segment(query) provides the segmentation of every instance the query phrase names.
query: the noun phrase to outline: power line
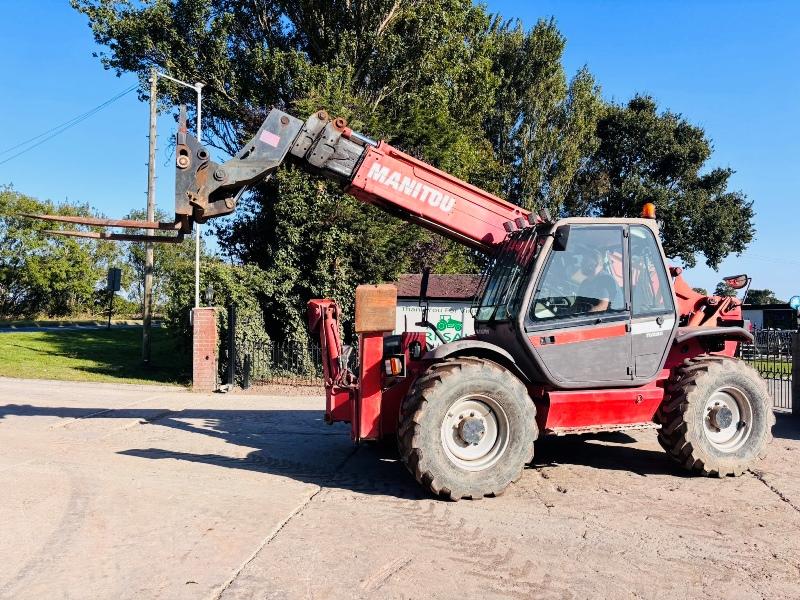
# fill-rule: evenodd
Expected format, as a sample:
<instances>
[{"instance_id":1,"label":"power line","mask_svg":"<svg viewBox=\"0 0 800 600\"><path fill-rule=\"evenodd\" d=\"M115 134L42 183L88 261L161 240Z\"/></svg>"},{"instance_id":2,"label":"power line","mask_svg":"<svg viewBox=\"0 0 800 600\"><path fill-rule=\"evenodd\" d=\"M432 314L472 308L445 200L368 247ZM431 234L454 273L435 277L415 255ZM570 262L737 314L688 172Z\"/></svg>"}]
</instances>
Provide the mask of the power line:
<instances>
[{"instance_id":1,"label":"power line","mask_svg":"<svg viewBox=\"0 0 800 600\"><path fill-rule=\"evenodd\" d=\"M61 128L74 125L94 114L109 104L117 100L138 87L138 83L130 87L92 109L48 130L4 150L0 151L0 155L5 154L15 149L25 145Z\"/></svg>"},{"instance_id":2,"label":"power line","mask_svg":"<svg viewBox=\"0 0 800 600\"><path fill-rule=\"evenodd\" d=\"M35 148L56 136L87 119L106 107L139 87L137 83L93 108L65 122L37 135L4 150L0 151L0 156L24 146L28 147L5 159L0 162L1 165ZM29 146L27 146L33 142L37 142Z\"/></svg>"}]
</instances>

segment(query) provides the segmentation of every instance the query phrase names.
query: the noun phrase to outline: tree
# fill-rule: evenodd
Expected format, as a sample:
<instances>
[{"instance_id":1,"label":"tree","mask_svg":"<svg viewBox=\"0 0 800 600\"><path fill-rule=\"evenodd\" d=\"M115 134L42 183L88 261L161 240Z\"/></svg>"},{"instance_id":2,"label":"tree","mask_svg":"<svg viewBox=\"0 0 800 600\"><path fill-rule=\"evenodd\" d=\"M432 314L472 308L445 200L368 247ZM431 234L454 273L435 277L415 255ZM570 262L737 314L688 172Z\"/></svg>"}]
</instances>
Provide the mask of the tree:
<instances>
[{"instance_id":1,"label":"tree","mask_svg":"<svg viewBox=\"0 0 800 600\"><path fill-rule=\"evenodd\" d=\"M4 318L35 317L41 315L58 317L87 312L92 313L102 308L94 305L96 300L103 300L96 293L100 288L104 289L108 267L116 263L118 253L114 244L47 235L43 230L60 228L58 224L20 217L18 213L45 213L78 216L100 216L86 205L71 203L55 204L49 201L41 201L22 194L9 187L1 187L0 192L0 315Z\"/></svg>"},{"instance_id":2,"label":"tree","mask_svg":"<svg viewBox=\"0 0 800 600\"><path fill-rule=\"evenodd\" d=\"M782 300L778 299L773 291L768 289L750 289L747 294L746 298L747 304L779 304L786 303Z\"/></svg>"},{"instance_id":3,"label":"tree","mask_svg":"<svg viewBox=\"0 0 800 600\"><path fill-rule=\"evenodd\" d=\"M708 291L704 288L700 287L693 287L692 290L702 295L706 296L708 295Z\"/></svg>"},{"instance_id":4,"label":"tree","mask_svg":"<svg viewBox=\"0 0 800 600\"><path fill-rule=\"evenodd\" d=\"M575 179L564 207L569 214L628 217L638 216L644 203L649 202L655 204L665 251L668 256L682 260L688 266L696 265L696 254L703 253L707 265L715 269L728 254L742 252L753 238L754 234L752 203L740 192L728 190L728 181L734 171L715 167L701 174L711 153L711 146L702 128L692 125L681 116L667 111L659 113L655 101L647 96L637 96L625 106L611 104L597 124L598 148L588 159L587 165Z\"/></svg>"},{"instance_id":5,"label":"tree","mask_svg":"<svg viewBox=\"0 0 800 600\"><path fill-rule=\"evenodd\" d=\"M348 9L327 1L298 2L226 0L156 1L139 7L109 0L73 0L73 6L88 16L97 42L110 48L101 58L106 68L137 72L143 80L153 64L184 80L204 80L205 129L211 133L205 141L232 155L257 128L272 104L303 116L323 107L348 119L353 128L388 140L404 150L473 183L530 206L562 195L593 135L593 121L601 103L590 75L584 70L568 84L560 63L564 42L553 22L542 22L531 31L493 18L469 0L351 2ZM275 283L272 303L284 319L274 323L276 338L304 330L304 302L311 296L334 295L350 313L355 283L393 280L400 272L430 266L439 271L476 271L480 258L452 242L402 223L341 193L337 186L288 168L245 199L236 219L216 225L223 252L234 259L259 265ZM191 100L183 90L165 83L164 94L170 103Z\"/></svg>"},{"instance_id":6,"label":"tree","mask_svg":"<svg viewBox=\"0 0 800 600\"><path fill-rule=\"evenodd\" d=\"M718 283L715 289L714 294L715 296L726 297L734 297L738 295L738 290L732 287L731 285L724 281Z\"/></svg>"},{"instance_id":7,"label":"tree","mask_svg":"<svg viewBox=\"0 0 800 600\"><path fill-rule=\"evenodd\" d=\"M214 257L207 257L201 264L201 276L203 281L213 286L215 306L226 307L233 305L237 307L236 344L241 348L251 344L263 344L270 341L266 331L265 315L268 308L264 303L270 292L269 283L263 272L256 265L229 265ZM173 263L169 278L165 279L164 293L166 298L164 309L165 324L179 339L184 350L191 348L192 331L190 317L194 294L194 266L192 261L183 260ZM228 347L227 310L218 310L217 315L220 332L221 357L225 357Z\"/></svg>"},{"instance_id":8,"label":"tree","mask_svg":"<svg viewBox=\"0 0 800 600\"><path fill-rule=\"evenodd\" d=\"M714 266L729 252L740 252L752 237L752 210L742 194L726 191L730 171L714 170L699 176L711 149L701 129L670 113L659 114L652 99L636 97L628 106L606 105L591 74L584 68L568 80L561 63L565 41L553 21L540 21L531 30L491 15L470 0L353 0L345 5L329 0L156 0L141 4L118 0L70 0L87 17L97 42L109 49L100 56L105 68L138 73L143 83L152 65L186 81L204 80L205 143L231 155L257 130L269 107L276 106L302 117L322 108L347 118L353 128L371 134L471 183L528 208L547 206L555 214L637 216L642 203L653 200L658 206L668 253L692 265L699 251ZM245 198L235 218L214 224L223 254L234 260L257 264L271 281L269 304L282 319L270 320L271 336L280 339L304 332L304 303L310 297L333 296L342 302L344 315L350 314L355 284L391 280L404 270L475 271L482 265L482 257L440 237L402 223L341 193L336 185L296 170L284 169ZM190 91L164 83L162 94L168 104L193 101Z\"/></svg>"},{"instance_id":9,"label":"tree","mask_svg":"<svg viewBox=\"0 0 800 600\"><path fill-rule=\"evenodd\" d=\"M154 245L153 283L153 296L154 310L161 310L168 300L167 293L169 279L187 263L193 268L194 254L194 244L192 240L187 238L180 243L163 243ZM143 302L145 269L145 244L140 242L131 242L121 245L122 255L126 270L126 290L130 299L141 306ZM146 209L137 209L130 212L122 218L132 220L146 220ZM171 219L163 211L157 210L155 214L155 221L167 221ZM144 234L145 230L130 230L131 233ZM162 232L154 232L158 235L174 235L174 233ZM191 292L189 297L193 298L195 293ZM204 254L204 246L200 250Z\"/></svg>"},{"instance_id":10,"label":"tree","mask_svg":"<svg viewBox=\"0 0 800 600\"><path fill-rule=\"evenodd\" d=\"M528 209L547 207L557 214L572 181L584 161L596 149L595 125L603 110L603 103L593 77L586 68L581 69L568 83L561 62L566 41L557 28L554 21L539 21L528 33L519 22L500 26L496 21L491 33L497 47L493 55L494 69L502 77L485 125L486 134L503 169L500 190L505 198Z\"/></svg>"}]
</instances>

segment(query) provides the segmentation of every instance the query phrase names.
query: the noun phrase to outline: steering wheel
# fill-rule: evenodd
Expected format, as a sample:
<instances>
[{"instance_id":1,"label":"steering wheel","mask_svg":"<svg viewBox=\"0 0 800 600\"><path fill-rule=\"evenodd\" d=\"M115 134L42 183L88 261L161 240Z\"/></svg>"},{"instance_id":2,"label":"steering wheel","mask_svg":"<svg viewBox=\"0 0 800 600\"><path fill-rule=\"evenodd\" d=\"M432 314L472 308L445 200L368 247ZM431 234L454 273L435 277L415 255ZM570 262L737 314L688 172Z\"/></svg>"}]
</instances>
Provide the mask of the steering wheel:
<instances>
[{"instance_id":1,"label":"steering wheel","mask_svg":"<svg viewBox=\"0 0 800 600\"><path fill-rule=\"evenodd\" d=\"M538 298L534 301L533 310L533 314L535 318L550 318L558 316L571 307L569 297L565 295L559 296L551 296ZM557 291L563 294L562 290L555 290Z\"/></svg>"}]
</instances>

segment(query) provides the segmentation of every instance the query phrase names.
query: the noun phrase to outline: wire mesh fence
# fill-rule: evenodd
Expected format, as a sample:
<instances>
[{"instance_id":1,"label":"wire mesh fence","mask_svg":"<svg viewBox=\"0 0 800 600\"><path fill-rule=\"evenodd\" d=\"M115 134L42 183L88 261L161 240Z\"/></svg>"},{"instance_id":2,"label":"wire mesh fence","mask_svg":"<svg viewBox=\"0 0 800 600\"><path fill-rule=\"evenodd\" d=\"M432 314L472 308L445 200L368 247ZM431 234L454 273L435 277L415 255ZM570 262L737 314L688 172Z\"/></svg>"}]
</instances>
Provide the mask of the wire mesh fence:
<instances>
[{"instance_id":1,"label":"wire mesh fence","mask_svg":"<svg viewBox=\"0 0 800 600\"><path fill-rule=\"evenodd\" d=\"M318 386L324 384L321 351L318 345L291 341L280 343L256 341L245 341L237 344L236 359L236 383L244 387L273 384L281 385Z\"/></svg>"},{"instance_id":2,"label":"wire mesh fence","mask_svg":"<svg viewBox=\"0 0 800 600\"><path fill-rule=\"evenodd\" d=\"M792 410L792 361L799 358L793 356L793 339L797 332L788 330L762 329L754 331L754 340L752 344L743 344L741 348L741 358L756 369L765 380L772 396L774 408L781 410Z\"/></svg>"}]
</instances>

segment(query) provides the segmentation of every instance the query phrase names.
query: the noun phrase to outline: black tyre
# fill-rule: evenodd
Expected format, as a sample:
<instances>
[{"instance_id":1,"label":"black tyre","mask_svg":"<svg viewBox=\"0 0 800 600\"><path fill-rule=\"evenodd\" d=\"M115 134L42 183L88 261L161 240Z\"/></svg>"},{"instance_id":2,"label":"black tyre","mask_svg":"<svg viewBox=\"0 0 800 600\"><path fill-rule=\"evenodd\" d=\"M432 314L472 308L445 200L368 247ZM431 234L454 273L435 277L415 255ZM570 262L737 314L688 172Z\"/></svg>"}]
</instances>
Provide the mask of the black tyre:
<instances>
[{"instance_id":1,"label":"black tyre","mask_svg":"<svg viewBox=\"0 0 800 600\"><path fill-rule=\"evenodd\" d=\"M686 360L674 373L667 387L668 395L657 411L655 419L662 427L658 433L658 441L671 458L692 472L713 476L738 476L750 468L765 455L767 446L772 440L771 429L775 422L771 399L765 382L753 368L736 359L706 355Z\"/></svg>"},{"instance_id":2,"label":"black tyre","mask_svg":"<svg viewBox=\"0 0 800 600\"><path fill-rule=\"evenodd\" d=\"M398 440L401 457L416 480L436 494L440 494L454 500L500 494L511 483L521 477L524 466L533 459L533 445L538 433L535 417L535 407L521 381L506 369L491 361L470 357L461 357L434 364L416 381L402 404Z\"/></svg>"}]
</instances>

